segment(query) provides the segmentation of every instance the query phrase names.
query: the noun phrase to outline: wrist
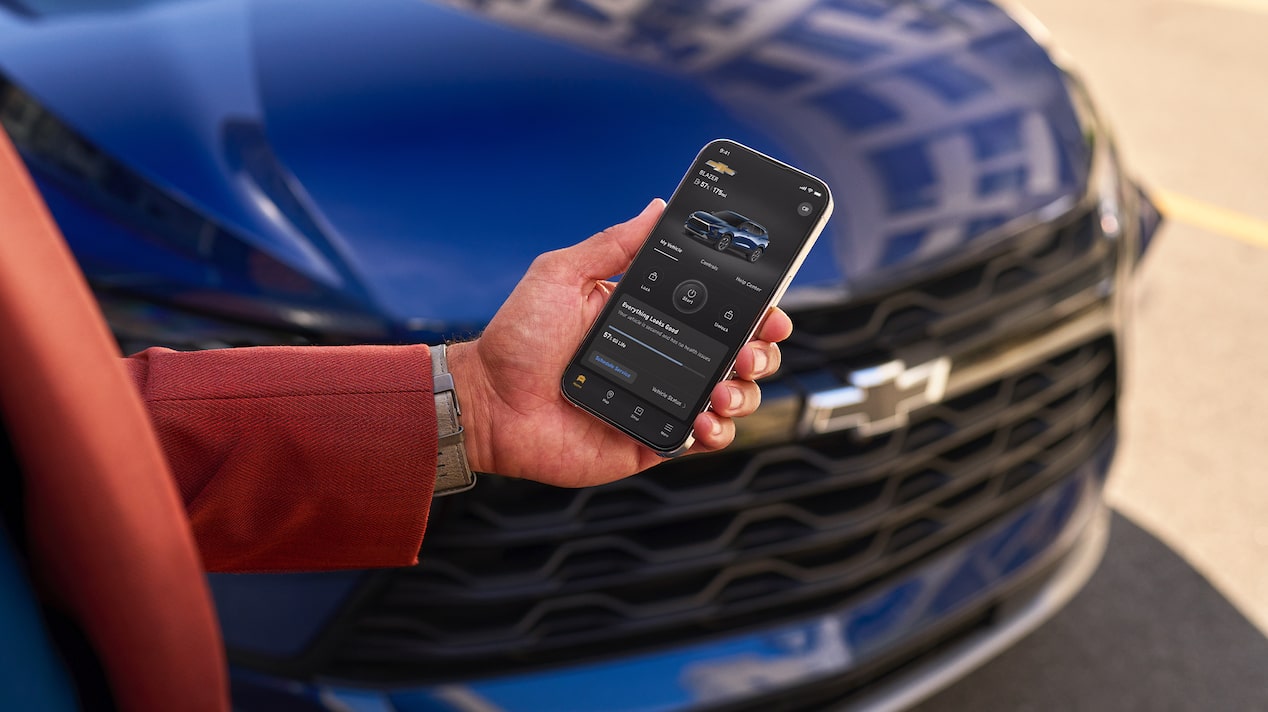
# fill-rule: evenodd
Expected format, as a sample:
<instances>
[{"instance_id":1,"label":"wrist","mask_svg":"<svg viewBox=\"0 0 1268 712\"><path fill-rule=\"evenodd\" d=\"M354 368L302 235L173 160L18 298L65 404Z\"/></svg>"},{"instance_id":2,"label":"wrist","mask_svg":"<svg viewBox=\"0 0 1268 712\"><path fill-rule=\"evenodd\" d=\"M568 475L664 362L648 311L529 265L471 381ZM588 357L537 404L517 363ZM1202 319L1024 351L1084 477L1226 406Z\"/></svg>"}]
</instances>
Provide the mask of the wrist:
<instances>
[{"instance_id":1,"label":"wrist","mask_svg":"<svg viewBox=\"0 0 1268 712\"><path fill-rule=\"evenodd\" d=\"M451 344L447 348L447 358L458 400L463 405L460 420L464 429L464 439L468 463L474 472L490 473L494 471L490 438L492 430L488 422L491 411L488 402L487 378L481 364L476 341Z\"/></svg>"}]
</instances>

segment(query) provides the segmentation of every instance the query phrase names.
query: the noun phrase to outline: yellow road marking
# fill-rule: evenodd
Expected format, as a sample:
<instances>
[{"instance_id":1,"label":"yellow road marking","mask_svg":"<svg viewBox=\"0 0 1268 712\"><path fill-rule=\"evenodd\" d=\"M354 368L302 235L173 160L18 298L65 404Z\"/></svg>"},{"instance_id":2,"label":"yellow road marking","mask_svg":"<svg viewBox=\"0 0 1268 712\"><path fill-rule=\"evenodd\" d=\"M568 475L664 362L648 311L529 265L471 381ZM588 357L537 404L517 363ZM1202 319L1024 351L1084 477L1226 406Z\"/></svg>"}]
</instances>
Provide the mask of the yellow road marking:
<instances>
[{"instance_id":1,"label":"yellow road marking","mask_svg":"<svg viewBox=\"0 0 1268 712\"><path fill-rule=\"evenodd\" d=\"M1268 221L1263 220L1180 194L1165 190L1158 189L1150 192L1162 212L1167 218L1242 241L1259 247L1268 248Z\"/></svg>"}]
</instances>

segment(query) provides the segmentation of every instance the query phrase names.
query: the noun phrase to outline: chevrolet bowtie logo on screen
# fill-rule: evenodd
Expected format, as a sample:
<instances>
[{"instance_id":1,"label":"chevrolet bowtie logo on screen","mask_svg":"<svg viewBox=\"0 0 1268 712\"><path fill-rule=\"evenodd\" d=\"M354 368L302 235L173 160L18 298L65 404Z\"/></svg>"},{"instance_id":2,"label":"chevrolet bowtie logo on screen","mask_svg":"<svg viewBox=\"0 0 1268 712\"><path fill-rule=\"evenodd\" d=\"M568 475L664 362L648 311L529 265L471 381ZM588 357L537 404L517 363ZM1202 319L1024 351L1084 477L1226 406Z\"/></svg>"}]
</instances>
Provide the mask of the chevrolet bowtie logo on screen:
<instances>
[{"instance_id":1,"label":"chevrolet bowtie logo on screen","mask_svg":"<svg viewBox=\"0 0 1268 712\"><path fill-rule=\"evenodd\" d=\"M726 164L715 160L709 160L705 164L718 172L730 176L734 176L737 172Z\"/></svg>"}]
</instances>

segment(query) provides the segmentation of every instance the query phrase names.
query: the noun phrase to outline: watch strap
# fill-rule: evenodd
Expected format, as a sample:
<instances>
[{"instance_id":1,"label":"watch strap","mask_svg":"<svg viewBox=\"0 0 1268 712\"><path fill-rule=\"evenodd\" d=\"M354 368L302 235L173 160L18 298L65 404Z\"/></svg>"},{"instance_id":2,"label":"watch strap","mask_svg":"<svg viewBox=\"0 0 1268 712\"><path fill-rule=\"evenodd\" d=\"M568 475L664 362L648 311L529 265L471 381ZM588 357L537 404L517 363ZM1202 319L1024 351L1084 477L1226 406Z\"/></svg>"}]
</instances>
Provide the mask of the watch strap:
<instances>
[{"instance_id":1,"label":"watch strap","mask_svg":"<svg viewBox=\"0 0 1268 712\"><path fill-rule=\"evenodd\" d=\"M448 370L446 346L442 344L431 348L432 371L438 436L438 456L434 498L467 490L474 486L475 478L467 460L463 440L463 431L459 419L461 409L457 397L452 374Z\"/></svg>"}]
</instances>

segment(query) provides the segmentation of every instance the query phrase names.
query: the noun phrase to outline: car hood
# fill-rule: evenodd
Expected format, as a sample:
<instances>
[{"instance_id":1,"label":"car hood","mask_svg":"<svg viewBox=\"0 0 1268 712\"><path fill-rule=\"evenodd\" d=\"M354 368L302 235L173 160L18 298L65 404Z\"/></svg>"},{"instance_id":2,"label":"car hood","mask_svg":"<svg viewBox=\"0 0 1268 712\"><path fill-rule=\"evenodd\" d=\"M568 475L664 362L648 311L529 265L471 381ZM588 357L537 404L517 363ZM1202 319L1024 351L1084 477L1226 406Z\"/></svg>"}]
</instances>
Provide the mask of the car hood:
<instances>
[{"instance_id":1,"label":"car hood","mask_svg":"<svg viewBox=\"0 0 1268 712\"><path fill-rule=\"evenodd\" d=\"M694 211L690 217L713 226L731 226L727 222L707 211Z\"/></svg>"},{"instance_id":2,"label":"car hood","mask_svg":"<svg viewBox=\"0 0 1268 712\"><path fill-rule=\"evenodd\" d=\"M717 136L734 139L817 174L833 187L837 211L795 284L794 293L844 293L875 288L1000 237L1005 227L1083 194L1087 151L1060 72L1027 34L995 5L966 0L927 10L915 3L758 2L724 4L656 0L616 10L614 4L573 0L542 9L508 1L329 3L242 0L82 3L29 0L26 13L0 13L0 70L76 131L174 196L230 227L256 246L333 289L360 294L369 308L409 328L484 321L494 312L536 254L571 243L637 212L650 197L668 194L699 147Z\"/></svg>"}]
</instances>

